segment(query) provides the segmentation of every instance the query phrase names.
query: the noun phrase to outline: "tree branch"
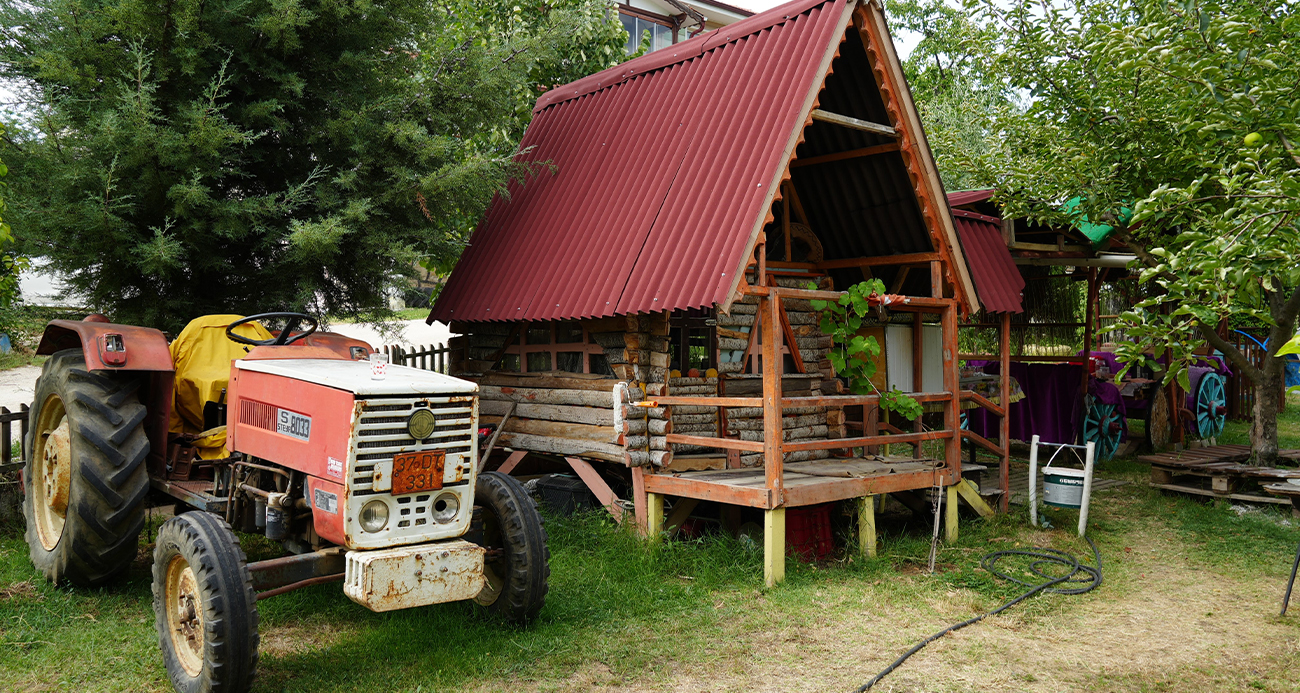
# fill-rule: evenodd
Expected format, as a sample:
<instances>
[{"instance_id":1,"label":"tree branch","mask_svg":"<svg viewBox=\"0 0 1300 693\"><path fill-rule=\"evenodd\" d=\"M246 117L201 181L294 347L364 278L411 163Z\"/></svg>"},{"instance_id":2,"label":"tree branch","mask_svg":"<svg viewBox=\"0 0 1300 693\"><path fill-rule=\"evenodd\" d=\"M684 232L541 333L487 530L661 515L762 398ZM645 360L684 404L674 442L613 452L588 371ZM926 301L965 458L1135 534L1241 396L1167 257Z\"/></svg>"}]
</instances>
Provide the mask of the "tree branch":
<instances>
[{"instance_id":1,"label":"tree branch","mask_svg":"<svg viewBox=\"0 0 1300 693\"><path fill-rule=\"evenodd\" d=\"M1197 326L1206 341L1224 354L1233 365L1239 368L1254 382L1260 382L1264 374L1260 369L1251 363L1239 349L1221 337L1213 327L1197 320Z\"/></svg>"}]
</instances>

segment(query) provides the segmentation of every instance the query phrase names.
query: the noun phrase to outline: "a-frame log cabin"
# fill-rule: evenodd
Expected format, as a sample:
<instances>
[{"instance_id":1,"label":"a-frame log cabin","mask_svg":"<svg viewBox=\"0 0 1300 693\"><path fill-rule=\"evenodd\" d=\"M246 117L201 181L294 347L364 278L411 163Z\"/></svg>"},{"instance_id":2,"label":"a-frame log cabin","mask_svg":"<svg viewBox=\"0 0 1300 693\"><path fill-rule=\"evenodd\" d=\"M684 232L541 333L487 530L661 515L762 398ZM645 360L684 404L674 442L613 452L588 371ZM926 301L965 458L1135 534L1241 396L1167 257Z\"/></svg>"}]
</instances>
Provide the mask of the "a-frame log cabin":
<instances>
[{"instance_id":1,"label":"a-frame log cabin","mask_svg":"<svg viewBox=\"0 0 1300 693\"><path fill-rule=\"evenodd\" d=\"M548 92L538 100L520 158L553 166L493 203L428 317L452 324L453 374L480 382L482 420L500 426L486 467L522 471L530 454L570 465L617 518L633 508L636 521L654 537L708 503L723 504L717 519L734 528L743 513L763 513L766 583L783 579L785 508L860 498L862 551L875 554L873 496L945 487L949 538L956 538L956 494L987 511L974 486L961 482L957 317L979 305L933 160L879 4L857 0L799 0ZM884 336L896 383L931 410L923 423L896 426L878 413L876 396L848 396L825 356L831 346L809 301L833 299L865 277L882 278L889 290L872 333ZM906 457L886 454L890 443L911 446Z\"/></svg>"}]
</instances>

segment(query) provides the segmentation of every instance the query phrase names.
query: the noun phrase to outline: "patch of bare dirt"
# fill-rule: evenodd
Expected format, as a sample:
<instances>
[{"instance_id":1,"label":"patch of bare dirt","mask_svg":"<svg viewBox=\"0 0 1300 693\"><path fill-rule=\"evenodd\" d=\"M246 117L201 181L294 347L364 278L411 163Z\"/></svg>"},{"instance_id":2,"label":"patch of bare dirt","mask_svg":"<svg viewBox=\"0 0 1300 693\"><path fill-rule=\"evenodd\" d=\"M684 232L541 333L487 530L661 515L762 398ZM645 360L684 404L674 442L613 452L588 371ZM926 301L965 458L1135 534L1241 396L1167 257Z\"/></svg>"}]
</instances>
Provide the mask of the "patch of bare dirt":
<instances>
[{"instance_id":1,"label":"patch of bare dirt","mask_svg":"<svg viewBox=\"0 0 1300 693\"><path fill-rule=\"evenodd\" d=\"M8 601L18 599L34 599L38 601L43 600L43 597L36 588L34 583L29 580L19 581L0 588L0 601Z\"/></svg>"},{"instance_id":2,"label":"patch of bare dirt","mask_svg":"<svg viewBox=\"0 0 1300 693\"><path fill-rule=\"evenodd\" d=\"M271 655L283 656L315 651L333 646L342 639L345 629L331 623L323 622L319 623L284 625L271 628L262 627L260 634L259 652Z\"/></svg>"}]
</instances>

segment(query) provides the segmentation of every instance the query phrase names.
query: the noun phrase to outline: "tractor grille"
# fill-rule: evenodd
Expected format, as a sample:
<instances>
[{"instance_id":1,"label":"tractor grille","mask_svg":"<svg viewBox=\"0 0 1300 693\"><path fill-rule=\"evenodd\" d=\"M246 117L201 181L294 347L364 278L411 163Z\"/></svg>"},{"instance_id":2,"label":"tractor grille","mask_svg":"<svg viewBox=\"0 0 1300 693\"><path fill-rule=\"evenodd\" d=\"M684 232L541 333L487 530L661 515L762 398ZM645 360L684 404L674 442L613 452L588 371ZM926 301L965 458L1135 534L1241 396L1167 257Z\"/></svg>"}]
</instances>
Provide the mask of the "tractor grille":
<instances>
[{"instance_id":1,"label":"tractor grille","mask_svg":"<svg viewBox=\"0 0 1300 693\"><path fill-rule=\"evenodd\" d=\"M443 480L443 490L455 491L461 498L461 509L471 506L476 429L474 394L451 396L371 399L363 401L355 431L350 469L348 515L354 516L365 502L374 497L389 497L390 519L386 529L376 533L350 532L357 548L375 548L457 536L464 531L461 520L439 526L431 517L433 500L441 491L399 495L373 489L375 462L391 460L397 453L441 449L446 451ZM418 409L428 409L435 414L435 428L428 438L416 441L407 431L407 419Z\"/></svg>"}]
</instances>

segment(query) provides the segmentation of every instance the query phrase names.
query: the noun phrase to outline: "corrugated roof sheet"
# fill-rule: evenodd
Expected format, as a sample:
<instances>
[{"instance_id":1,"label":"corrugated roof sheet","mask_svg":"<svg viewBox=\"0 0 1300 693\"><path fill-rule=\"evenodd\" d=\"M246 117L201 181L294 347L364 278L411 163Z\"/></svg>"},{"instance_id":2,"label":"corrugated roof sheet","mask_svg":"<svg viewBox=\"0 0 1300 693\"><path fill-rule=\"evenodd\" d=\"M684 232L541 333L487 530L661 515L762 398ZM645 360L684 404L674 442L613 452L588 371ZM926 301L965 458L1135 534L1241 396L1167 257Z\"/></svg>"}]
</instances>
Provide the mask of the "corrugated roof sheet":
<instances>
[{"instance_id":1,"label":"corrugated roof sheet","mask_svg":"<svg viewBox=\"0 0 1300 693\"><path fill-rule=\"evenodd\" d=\"M978 298L985 311L1022 313L1022 294L1025 283L1001 235L1001 219L953 208L952 214L976 288Z\"/></svg>"},{"instance_id":2,"label":"corrugated roof sheet","mask_svg":"<svg viewBox=\"0 0 1300 693\"><path fill-rule=\"evenodd\" d=\"M843 49L821 95L823 108L877 122L889 122L855 29L847 32L853 0L798 0L550 91L539 98L521 148L524 161L549 162L555 167L494 201L436 302L429 320L555 320L704 307L725 302L752 236L768 213L767 204L808 105L832 52ZM853 177L835 174L844 164L809 166L794 172L794 183L829 259L933 250L907 168L896 154L860 159ZM878 136L818 123L803 130L800 158L878 143Z\"/></svg>"},{"instance_id":3,"label":"corrugated roof sheet","mask_svg":"<svg viewBox=\"0 0 1300 693\"><path fill-rule=\"evenodd\" d=\"M477 230L430 314L434 320L540 320L578 318L706 306L723 301L755 220L759 218L773 177L828 46L844 31L846 0L800 0L550 91L538 100L536 114L522 142L528 161L551 161L557 170L510 189L510 201L496 200Z\"/></svg>"},{"instance_id":4,"label":"corrugated roof sheet","mask_svg":"<svg viewBox=\"0 0 1300 693\"><path fill-rule=\"evenodd\" d=\"M978 190L959 191L948 193L947 197L949 204L953 207L960 207L966 205L984 201L992 197L996 190L994 189L982 189Z\"/></svg>"}]
</instances>

